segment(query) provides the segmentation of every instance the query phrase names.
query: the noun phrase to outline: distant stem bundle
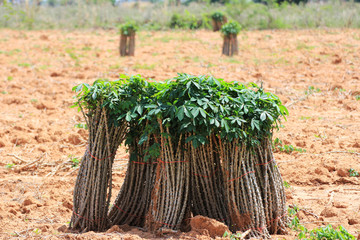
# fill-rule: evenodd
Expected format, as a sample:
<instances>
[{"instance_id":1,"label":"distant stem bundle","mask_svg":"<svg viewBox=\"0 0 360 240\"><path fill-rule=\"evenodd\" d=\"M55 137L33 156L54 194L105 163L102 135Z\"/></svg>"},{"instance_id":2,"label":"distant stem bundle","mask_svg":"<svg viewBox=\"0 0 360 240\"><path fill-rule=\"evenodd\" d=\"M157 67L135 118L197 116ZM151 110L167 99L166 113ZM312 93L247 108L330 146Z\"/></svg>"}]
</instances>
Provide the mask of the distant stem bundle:
<instances>
[{"instance_id":1,"label":"distant stem bundle","mask_svg":"<svg viewBox=\"0 0 360 240\"><path fill-rule=\"evenodd\" d=\"M137 25L131 22L128 22L120 26L120 42L119 51L121 56L134 56L135 52L135 35L138 28Z\"/></svg>"},{"instance_id":2,"label":"distant stem bundle","mask_svg":"<svg viewBox=\"0 0 360 240\"><path fill-rule=\"evenodd\" d=\"M240 31L241 27L240 26L237 22L229 21L229 22L225 24L221 27L221 31L223 35L224 40L223 43L222 54L229 56L237 55L238 53L238 43L237 36Z\"/></svg>"},{"instance_id":3,"label":"distant stem bundle","mask_svg":"<svg viewBox=\"0 0 360 240\"><path fill-rule=\"evenodd\" d=\"M134 56L135 54L135 32L131 32L129 35L121 34L120 41L119 51L121 56Z\"/></svg>"},{"instance_id":4,"label":"distant stem bundle","mask_svg":"<svg viewBox=\"0 0 360 240\"><path fill-rule=\"evenodd\" d=\"M233 34L229 34L231 35L225 35L224 37L223 48L222 53L227 56L239 55L238 54L238 46L237 35Z\"/></svg>"}]
</instances>

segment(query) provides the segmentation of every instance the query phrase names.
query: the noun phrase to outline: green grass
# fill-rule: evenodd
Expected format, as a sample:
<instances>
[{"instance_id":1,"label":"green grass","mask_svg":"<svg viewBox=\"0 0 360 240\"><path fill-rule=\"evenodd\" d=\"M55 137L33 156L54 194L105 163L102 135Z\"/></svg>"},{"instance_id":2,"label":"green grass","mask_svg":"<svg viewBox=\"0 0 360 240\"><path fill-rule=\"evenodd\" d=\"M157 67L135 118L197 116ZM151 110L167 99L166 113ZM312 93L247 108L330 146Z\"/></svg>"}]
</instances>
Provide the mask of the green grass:
<instances>
[{"instance_id":1,"label":"green grass","mask_svg":"<svg viewBox=\"0 0 360 240\"><path fill-rule=\"evenodd\" d=\"M6 51L1 51L0 49L0 54L3 54L7 56L12 56L16 54L21 52L21 50L19 49L12 49L14 50Z\"/></svg>"},{"instance_id":2,"label":"green grass","mask_svg":"<svg viewBox=\"0 0 360 240\"><path fill-rule=\"evenodd\" d=\"M174 37L167 35L165 35L165 36L153 39L155 40L153 41L159 41L165 43L171 42L170 41L175 39Z\"/></svg>"},{"instance_id":3,"label":"green grass","mask_svg":"<svg viewBox=\"0 0 360 240\"><path fill-rule=\"evenodd\" d=\"M307 45L304 43L300 42L299 44L298 42L296 49L299 50L304 50L302 49L307 50L311 50L315 49L315 46L311 46Z\"/></svg>"},{"instance_id":4,"label":"green grass","mask_svg":"<svg viewBox=\"0 0 360 240\"><path fill-rule=\"evenodd\" d=\"M29 67L32 65L29 63L19 63L18 66L23 67Z\"/></svg>"},{"instance_id":5,"label":"green grass","mask_svg":"<svg viewBox=\"0 0 360 240\"><path fill-rule=\"evenodd\" d=\"M10 169L11 169L16 165L12 163L11 164L7 164L6 163L5 168Z\"/></svg>"},{"instance_id":6,"label":"green grass","mask_svg":"<svg viewBox=\"0 0 360 240\"><path fill-rule=\"evenodd\" d=\"M133 68L136 70L141 69L148 70L152 70L154 69L156 65L154 64L149 65L145 64L142 64L136 63Z\"/></svg>"},{"instance_id":7,"label":"green grass","mask_svg":"<svg viewBox=\"0 0 360 240\"><path fill-rule=\"evenodd\" d=\"M236 64L240 64L244 63L232 57L231 57L229 58L224 59L225 62Z\"/></svg>"}]
</instances>

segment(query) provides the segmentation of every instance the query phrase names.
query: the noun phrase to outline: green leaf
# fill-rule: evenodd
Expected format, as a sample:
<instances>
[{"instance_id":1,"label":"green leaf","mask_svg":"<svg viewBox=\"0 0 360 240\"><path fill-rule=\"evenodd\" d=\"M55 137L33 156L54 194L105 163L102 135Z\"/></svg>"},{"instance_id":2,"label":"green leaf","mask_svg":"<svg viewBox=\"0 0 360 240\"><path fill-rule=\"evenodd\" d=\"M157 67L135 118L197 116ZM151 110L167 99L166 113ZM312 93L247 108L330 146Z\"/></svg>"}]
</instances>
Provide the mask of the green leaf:
<instances>
[{"instance_id":1,"label":"green leaf","mask_svg":"<svg viewBox=\"0 0 360 240\"><path fill-rule=\"evenodd\" d=\"M130 122L132 118L131 117L131 112L129 112L131 111L127 112L126 116L125 120L126 118L126 121Z\"/></svg>"},{"instance_id":2,"label":"green leaf","mask_svg":"<svg viewBox=\"0 0 360 240\"><path fill-rule=\"evenodd\" d=\"M148 140L148 136L146 135L142 135L138 143L140 145L147 141Z\"/></svg>"},{"instance_id":3,"label":"green leaf","mask_svg":"<svg viewBox=\"0 0 360 240\"><path fill-rule=\"evenodd\" d=\"M83 85L84 84L81 84L76 87L76 92L78 92L82 89Z\"/></svg>"},{"instance_id":4,"label":"green leaf","mask_svg":"<svg viewBox=\"0 0 360 240\"><path fill-rule=\"evenodd\" d=\"M150 108L151 109L159 107L158 106L154 104L149 104L144 107L149 109Z\"/></svg>"},{"instance_id":5,"label":"green leaf","mask_svg":"<svg viewBox=\"0 0 360 240\"><path fill-rule=\"evenodd\" d=\"M201 107L200 110L200 114L204 117L202 118L206 118L206 113Z\"/></svg>"},{"instance_id":6,"label":"green leaf","mask_svg":"<svg viewBox=\"0 0 360 240\"><path fill-rule=\"evenodd\" d=\"M193 108L193 110L191 112L194 118L195 118L199 115L200 109L201 108Z\"/></svg>"},{"instance_id":7,"label":"green leaf","mask_svg":"<svg viewBox=\"0 0 360 240\"><path fill-rule=\"evenodd\" d=\"M178 111L177 116L180 121L182 121L184 117L184 106L180 107Z\"/></svg>"},{"instance_id":8,"label":"green leaf","mask_svg":"<svg viewBox=\"0 0 360 240\"><path fill-rule=\"evenodd\" d=\"M138 112L141 116L143 112L143 106L141 105L139 105L137 109Z\"/></svg>"},{"instance_id":9,"label":"green leaf","mask_svg":"<svg viewBox=\"0 0 360 240\"><path fill-rule=\"evenodd\" d=\"M184 112L187 117L192 118L192 114L191 116L190 110L189 112L188 110L184 105Z\"/></svg>"},{"instance_id":10,"label":"green leaf","mask_svg":"<svg viewBox=\"0 0 360 240\"><path fill-rule=\"evenodd\" d=\"M215 126L218 127L220 126L220 124L218 120L216 119L214 119Z\"/></svg>"},{"instance_id":11,"label":"green leaf","mask_svg":"<svg viewBox=\"0 0 360 240\"><path fill-rule=\"evenodd\" d=\"M266 114L264 111L262 114L261 112L260 119L261 121L265 121L266 119Z\"/></svg>"},{"instance_id":12,"label":"green leaf","mask_svg":"<svg viewBox=\"0 0 360 240\"><path fill-rule=\"evenodd\" d=\"M97 96L97 92L95 90L92 95L92 99L95 100Z\"/></svg>"}]
</instances>

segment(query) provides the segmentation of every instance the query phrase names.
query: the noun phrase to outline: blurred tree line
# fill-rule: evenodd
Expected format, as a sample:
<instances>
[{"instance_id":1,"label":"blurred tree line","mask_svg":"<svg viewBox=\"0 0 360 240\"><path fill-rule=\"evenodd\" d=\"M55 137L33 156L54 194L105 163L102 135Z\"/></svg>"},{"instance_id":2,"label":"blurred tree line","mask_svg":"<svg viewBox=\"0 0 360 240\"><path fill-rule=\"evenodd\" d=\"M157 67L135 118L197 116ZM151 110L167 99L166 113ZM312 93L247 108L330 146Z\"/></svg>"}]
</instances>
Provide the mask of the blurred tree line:
<instances>
[{"instance_id":1,"label":"blurred tree line","mask_svg":"<svg viewBox=\"0 0 360 240\"><path fill-rule=\"evenodd\" d=\"M229 4L246 3L251 2L274 6L275 5L279 5L285 2L292 4L305 4L309 2L326 2L328 1L314 0L84 0L88 4L99 4L109 2L114 6L129 2L138 3L143 2L160 3L179 6L180 5L187 5L193 2L204 3ZM77 0L0 0L0 6L7 3L14 4L24 4L45 5L51 6L62 5L70 5L75 4ZM342 0L345 2L360 2L360 0Z\"/></svg>"}]
</instances>

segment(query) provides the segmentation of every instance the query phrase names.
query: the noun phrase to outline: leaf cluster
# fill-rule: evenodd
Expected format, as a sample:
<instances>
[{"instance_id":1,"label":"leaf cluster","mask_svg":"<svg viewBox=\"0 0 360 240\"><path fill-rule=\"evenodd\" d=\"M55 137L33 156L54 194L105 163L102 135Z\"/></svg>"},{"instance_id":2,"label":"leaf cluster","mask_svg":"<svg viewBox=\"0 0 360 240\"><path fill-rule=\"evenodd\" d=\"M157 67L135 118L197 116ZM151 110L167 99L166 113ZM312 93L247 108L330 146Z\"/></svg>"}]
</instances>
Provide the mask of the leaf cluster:
<instances>
[{"instance_id":1,"label":"leaf cluster","mask_svg":"<svg viewBox=\"0 0 360 240\"><path fill-rule=\"evenodd\" d=\"M306 149L305 149L291 145L283 144L282 140L278 139L280 138L275 138L275 139L272 143L272 148L274 152L284 152L288 154L289 154L295 151L301 153L305 153L306 151Z\"/></svg>"},{"instance_id":2,"label":"leaf cluster","mask_svg":"<svg viewBox=\"0 0 360 240\"><path fill-rule=\"evenodd\" d=\"M184 14L174 13L171 17L170 21L169 26L172 29L188 29L193 30L201 28L210 28L210 20L207 15L197 16L194 15L187 11L186 10Z\"/></svg>"},{"instance_id":3,"label":"leaf cluster","mask_svg":"<svg viewBox=\"0 0 360 240\"><path fill-rule=\"evenodd\" d=\"M87 115L90 116L98 107L105 108L109 115L109 123L117 126L121 124L125 121L130 122L139 118L143 113L143 109L138 104L149 101L148 98L152 96L154 93L155 88L153 83L147 81L139 75L129 76L121 75L119 79L115 81L109 81L106 79L98 79L91 85L84 83L74 87L71 89L77 93L77 102L72 106L78 107L79 111L82 108L87 110Z\"/></svg>"},{"instance_id":4,"label":"leaf cluster","mask_svg":"<svg viewBox=\"0 0 360 240\"><path fill-rule=\"evenodd\" d=\"M133 34L138 30L138 26L133 22L127 22L119 26L120 29L120 33L124 35L129 36Z\"/></svg>"},{"instance_id":5,"label":"leaf cluster","mask_svg":"<svg viewBox=\"0 0 360 240\"><path fill-rule=\"evenodd\" d=\"M238 22L234 21L229 21L229 22L223 25L220 30L223 35L228 36L234 34L232 35L236 35L240 32L241 28L240 24Z\"/></svg>"},{"instance_id":6,"label":"leaf cluster","mask_svg":"<svg viewBox=\"0 0 360 240\"><path fill-rule=\"evenodd\" d=\"M211 18L215 21L220 22L224 22L226 18L225 14L224 13L219 11L216 11L211 14Z\"/></svg>"},{"instance_id":7,"label":"leaf cluster","mask_svg":"<svg viewBox=\"0 0 360 240\"><path fill-rule=\"evenodd\" d=\"M201 144L205 144L207 136L214 134L228 141L238 138L252 145L257 144L260 139L271 135L272 129L279 127L280 117L288 115L288 111L277 96L266 91L261 87L253 83L245 85L235 82L229 82L209 76L195 76L183 73L166 82L149 82L137 75L130 77L123 75L118 81L96 80L92 86L86 84L82 84L72 89L78 92L78 105L91 111L100 105L108 109L111 123L118 125L127 122L131 129L128 135L129 142L140 136L140 144L146 141L151 134L161 134L158 120L161 119L163 125L169 129L170 136L174 139L183 134L191 133L186 142L191 141L195 147Z\"/></svg>"},{"instance_id":8,"label":"leaf cluster","mask_svg":"<svg viewBox=\"0 0 360 240\"><path fill-rule=\"evenodd\" d=\"M359 174L355 169L351 168L349 170L349 176L352 177L359 177Z\"/></svg>"}]
</instances>

